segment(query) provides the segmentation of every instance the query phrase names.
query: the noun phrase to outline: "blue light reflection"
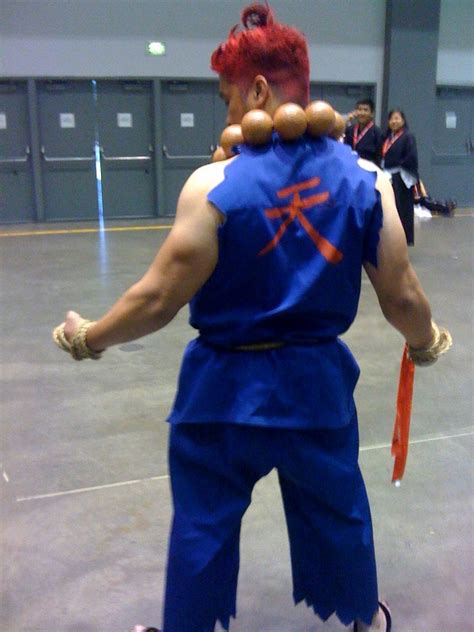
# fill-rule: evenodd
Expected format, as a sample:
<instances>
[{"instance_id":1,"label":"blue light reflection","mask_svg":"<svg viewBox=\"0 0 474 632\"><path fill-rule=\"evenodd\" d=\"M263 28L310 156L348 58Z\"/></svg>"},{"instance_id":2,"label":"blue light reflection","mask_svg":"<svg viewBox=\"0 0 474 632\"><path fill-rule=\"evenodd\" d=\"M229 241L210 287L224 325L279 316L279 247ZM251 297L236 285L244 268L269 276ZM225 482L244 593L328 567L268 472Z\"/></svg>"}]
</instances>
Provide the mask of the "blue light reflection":
<instances>
[{"instance_id":1,"label":"blue light reflection","mask_svg":"<svg viewBox=\"0 0 474 632\"><path fill-rule=\"evenodd\" d=\"M103 201L100 143L98 123L98 111L97 88L97 84L96 80L92 80L92 91L96 113L95 120L95 143L94 147L95 153L96 181L99 231L99 242L98 247L100 274L103 279L108 270L108 256L106 235L105 228Z\"/></svg>"}]
</instances>

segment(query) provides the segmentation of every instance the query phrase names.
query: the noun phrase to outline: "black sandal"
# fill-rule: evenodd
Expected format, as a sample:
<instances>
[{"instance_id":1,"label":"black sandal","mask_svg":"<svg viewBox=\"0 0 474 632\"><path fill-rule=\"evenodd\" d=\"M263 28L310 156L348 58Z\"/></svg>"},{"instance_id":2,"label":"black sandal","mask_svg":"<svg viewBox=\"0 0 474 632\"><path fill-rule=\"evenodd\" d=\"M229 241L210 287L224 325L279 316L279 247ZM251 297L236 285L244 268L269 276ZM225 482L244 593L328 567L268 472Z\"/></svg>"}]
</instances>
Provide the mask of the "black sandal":
<instances>
[{"instance_id":1,"label":"black sandal","mask_svg":"<svg viewBox=\"0 0 474 632\"><path fill-rule=\"evenodd\" d=\"M391 615L389 610L385 604L381 602L378 602L381 609L384 614L386 621L386 632L391 632L392 626L392 622ZM358 632L357 622L354 622L353 631L354 632Z\"/></svg>"}]
</instances>

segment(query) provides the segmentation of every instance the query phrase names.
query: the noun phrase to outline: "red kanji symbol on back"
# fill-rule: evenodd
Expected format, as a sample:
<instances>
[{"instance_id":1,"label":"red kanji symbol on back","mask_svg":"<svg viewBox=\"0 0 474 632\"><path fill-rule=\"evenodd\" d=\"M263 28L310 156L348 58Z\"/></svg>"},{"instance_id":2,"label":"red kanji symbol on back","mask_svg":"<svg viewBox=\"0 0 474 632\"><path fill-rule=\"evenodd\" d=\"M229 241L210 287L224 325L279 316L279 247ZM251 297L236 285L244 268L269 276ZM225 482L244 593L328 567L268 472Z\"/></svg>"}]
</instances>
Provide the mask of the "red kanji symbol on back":
<instances>
[{"instance_id":1,"label":"red kanji symbol on back","mask_svg":"<svg viewBox=\"0 0 474 632\"><path fill-rule=\"evenodd\" d=\"M334 264L339 263L343 257L343 253L327 240L315 229L302 212L303 209L308 209L325 202L329 199L329 192L325 191L302 198L300 196L300 191L316 187L320 184L320 177L315 177L305 181L285 188L277 192L278 198L285 198L293 194L293 196L288 206L278 207L265 210L265 215L270 219L274 219L286 217L279 227L274 237L258 254L259 256L264 255L276 247L289 225L297 218L301 225L312 240L316 247L326 260Z\"/></svg>"}]
</instances>

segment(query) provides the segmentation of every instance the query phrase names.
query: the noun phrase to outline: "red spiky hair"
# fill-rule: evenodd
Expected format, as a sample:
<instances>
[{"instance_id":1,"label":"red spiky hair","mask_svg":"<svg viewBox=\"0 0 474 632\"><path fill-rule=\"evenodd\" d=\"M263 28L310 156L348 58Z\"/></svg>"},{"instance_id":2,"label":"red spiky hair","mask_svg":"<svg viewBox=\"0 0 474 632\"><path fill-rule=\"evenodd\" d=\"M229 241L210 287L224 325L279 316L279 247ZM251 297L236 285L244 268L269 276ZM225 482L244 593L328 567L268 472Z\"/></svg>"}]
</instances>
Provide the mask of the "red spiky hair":
<instances>
[{"instance_id":1,"label":"red spiky hair","mask_svg":"<svg viewBox=\"0 0 474 632\"><path fill-rule=\"evenodd\" d=\"M286 101L292 101L304 106L309 102L309 61L306 41L302 33L292 27L276 22L272 11L266 1L265 5L253 4L243 10L241 20L245 30L237 32L238 24L232 28L227 39L211 55L211 68L231 83L236 83L245 95L248 91L254 78L259 74L263 75L272 86L279 91L282 98Z\"/></svg>"}]
</instances>

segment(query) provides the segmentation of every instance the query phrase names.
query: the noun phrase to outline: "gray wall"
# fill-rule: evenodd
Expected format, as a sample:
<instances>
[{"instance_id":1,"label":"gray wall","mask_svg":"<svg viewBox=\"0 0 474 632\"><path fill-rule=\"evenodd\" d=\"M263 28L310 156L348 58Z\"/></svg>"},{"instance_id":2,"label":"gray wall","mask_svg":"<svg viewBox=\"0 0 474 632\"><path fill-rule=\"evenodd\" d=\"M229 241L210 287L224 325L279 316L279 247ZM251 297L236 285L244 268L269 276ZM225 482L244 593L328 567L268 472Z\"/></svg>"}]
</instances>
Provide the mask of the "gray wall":
<instances>
[{"instance_id":1,"label":"gray wall","mask_svg":"<svg viewBox=\"0 0 474 632\"><path fill-rule=\"evenodd\" d=\"M440 0L430 0L428 8L425 0L387 0L385 73L383 90L382 113L385 120L388 111L394 108L400 108L405 112L410 127L417 139L419 167L424 178L428 179L431 166L431 156L430 152L435 108L437 52L438 48L440 13Z\"/></svg>"},{"instance_id":2,"label":"gray wall","mask_svg":"<svg viewBox=\"0 0 474 632\"><path fill-rule=\"evenodd\" d=\"M474 85L474 0L441 0L441 5L438 54L437 61L437 85Z\"/></svg>"},{"instance_id":3,"label":"gray wall","mask_svg":"<svg viewBox=\"0 0 474 632\"><path fill-rule=\"evenodd\" d=\"M209 56L215 45L225 37L230 26L236 22L246 0L0 0L0 75L5 77L90 76L179 76L212 77L208 65ZM380 85L382 80L385 0L274 0L272 4L279 18L300 28L307 34L310 47L313 80L366 82ZM441 13L437 76L437 84L470 85L474 84L474 2L470 0L441 0ZM144 52L146 40L162 38L168 45L168 55L163 58L148 58Z\"/></svg>"},{"instance_id":4,"label":"gray wall","mask_svg":"<svg viewBox=\"0 0 474 632\"><path fill-rule=\"evenodd\" d=\"M47 77L51 76L82 77L138 76L143 77L212 77L208 59L216 45L226 37L230 27L239 21L240 12L247 0L0 0L2 10L0 21L3 55L0 66L0 75L7 77ZM278 18L299 28L307 35L310 50L312 79L320 81L365 82L382 86L385 0L273 0L272 5ZM145 46L149 39L160 39L167 43L167 56L160 58L146 57Z\"/></svg>"}]
</instances>

